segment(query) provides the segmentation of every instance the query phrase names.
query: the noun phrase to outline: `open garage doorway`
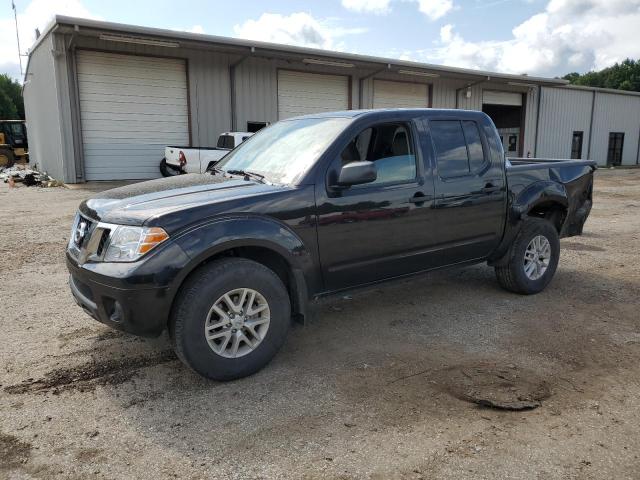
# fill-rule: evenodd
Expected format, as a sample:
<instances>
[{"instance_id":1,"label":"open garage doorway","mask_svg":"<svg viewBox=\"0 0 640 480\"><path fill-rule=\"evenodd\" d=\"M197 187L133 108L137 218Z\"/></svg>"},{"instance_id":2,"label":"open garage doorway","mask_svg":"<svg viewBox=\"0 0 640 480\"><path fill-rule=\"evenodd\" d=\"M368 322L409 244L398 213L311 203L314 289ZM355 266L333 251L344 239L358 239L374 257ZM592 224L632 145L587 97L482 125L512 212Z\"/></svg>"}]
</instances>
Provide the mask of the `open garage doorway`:
<instances>
[{"instance_id":1,"label":"open garage doorway","mask_svg":"<svg viewBox=\"0 0 640 480\"><path fill-rule=\"evenodd\" d=\"M523 157L524 133L524 115L525 107L524 96L522 93L514 92L484 91L482 111L488 115L492 119L496 126L507 157Z\"/></svg>"}]
</instances>

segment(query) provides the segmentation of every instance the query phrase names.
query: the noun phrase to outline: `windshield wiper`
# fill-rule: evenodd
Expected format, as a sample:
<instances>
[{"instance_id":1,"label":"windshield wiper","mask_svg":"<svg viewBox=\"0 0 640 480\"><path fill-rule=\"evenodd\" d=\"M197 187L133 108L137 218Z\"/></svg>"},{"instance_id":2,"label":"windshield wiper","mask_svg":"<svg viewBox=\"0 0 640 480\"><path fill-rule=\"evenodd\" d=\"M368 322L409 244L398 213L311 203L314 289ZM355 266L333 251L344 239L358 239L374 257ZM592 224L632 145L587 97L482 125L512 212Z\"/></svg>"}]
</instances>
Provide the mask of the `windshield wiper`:
<instances>
[{"instance_id":1,"label":"windshield wiper","mask_svg":"<svg viewBox=\"0 0 640 480\"><path fill-rule=\"evenodd\" d=\"M226 170L226 173L228 173L232 175L241 175L245 177L245 180L252 178L256 180L261 183L265 183L264 178L266 177L265 176L258 173L244 170L236 169L232 169L230 170Z\"/></svg>"}]
</instances>

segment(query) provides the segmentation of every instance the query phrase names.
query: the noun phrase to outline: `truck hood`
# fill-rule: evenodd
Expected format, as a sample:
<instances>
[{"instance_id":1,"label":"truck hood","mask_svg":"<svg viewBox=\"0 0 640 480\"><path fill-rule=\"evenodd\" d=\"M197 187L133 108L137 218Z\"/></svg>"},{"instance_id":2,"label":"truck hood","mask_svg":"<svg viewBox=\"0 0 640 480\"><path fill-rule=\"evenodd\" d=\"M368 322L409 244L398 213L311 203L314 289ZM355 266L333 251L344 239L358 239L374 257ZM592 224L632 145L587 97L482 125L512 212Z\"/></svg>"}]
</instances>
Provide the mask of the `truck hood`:
<instances>
[{"instance_id":1,"label":"truck hood","mask_svg":"<svg viewBox=\"0 0 640 480\"><path fill-rule=\"evenodd\" d=\"M260 183L235 177L222 176L221 174L188 174L131 184L102 192L82 202L79 208L81 213L93 219L104 222L122 225L142 225L149 219L156 219L171 212L219 204L280 190L284 187Z\"/></svg>"}]
</instances>

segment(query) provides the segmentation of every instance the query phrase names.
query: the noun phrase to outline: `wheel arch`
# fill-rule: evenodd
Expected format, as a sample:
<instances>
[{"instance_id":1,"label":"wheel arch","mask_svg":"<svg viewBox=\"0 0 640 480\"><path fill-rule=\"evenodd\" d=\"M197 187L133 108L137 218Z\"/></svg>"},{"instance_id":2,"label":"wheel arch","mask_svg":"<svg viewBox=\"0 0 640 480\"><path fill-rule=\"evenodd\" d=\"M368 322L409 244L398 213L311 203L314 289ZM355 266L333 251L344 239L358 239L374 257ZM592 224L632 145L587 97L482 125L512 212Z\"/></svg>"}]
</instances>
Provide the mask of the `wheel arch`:
<instances>
[{"instance_id":1,"label":"wheel arch","mask_svg":"<svg viewBox=\"0 0 640 480\"><path fill-rule=\"evenodd\" d=\"M487 260L490 266L498 266L503 264L510 247L528 218L540 218L550 221L560 235L568 216L569 201L567 191L562 183L550 181L533 183L517 195L511 202L507 214L507 220L503 237L499 245Z\"/></svg>"},{"instance_id":2,"label":"wheel arch","mask_svg":"<svg viewBox=\"0 0 640 480\"><path fill-rule=\"evenodd\" d=\"M185 282L202 267L221 258L233 257L250 259L273 270L283 282L288 291L291 303L291 311L296 319L302 321L308 317L308 303L310 295L310 287L314 282L313 275L313 260L311 254L299 237L287 226L274 220L261 218L241 217L243 218L230 218L197 227L177 241L192 260L182 270L172 286L174 293L173 306L180 289Z\"/></svg>"}]
</instances>

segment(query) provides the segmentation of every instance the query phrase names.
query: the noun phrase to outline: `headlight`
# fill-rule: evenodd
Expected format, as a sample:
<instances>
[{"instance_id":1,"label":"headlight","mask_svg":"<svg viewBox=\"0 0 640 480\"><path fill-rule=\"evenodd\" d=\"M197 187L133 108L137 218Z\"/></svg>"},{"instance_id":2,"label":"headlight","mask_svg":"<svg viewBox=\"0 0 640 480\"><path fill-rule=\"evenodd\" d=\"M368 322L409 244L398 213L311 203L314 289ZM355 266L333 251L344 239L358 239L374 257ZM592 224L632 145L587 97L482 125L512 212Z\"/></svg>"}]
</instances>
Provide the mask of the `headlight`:
<instances>
[{"instance_id":1,"label":"headlight","mask_svg":"<svg viewBox=\"0 0 640 480\"><path fill-rule=\"evenodd\" d=\"M155 247L169 238L168 234L161 228L157 227L146 227L118 226L109 238L107 249L104 256L103 261L108 262L131 262L137 260Z\"/></svg>"}]
</instances>

